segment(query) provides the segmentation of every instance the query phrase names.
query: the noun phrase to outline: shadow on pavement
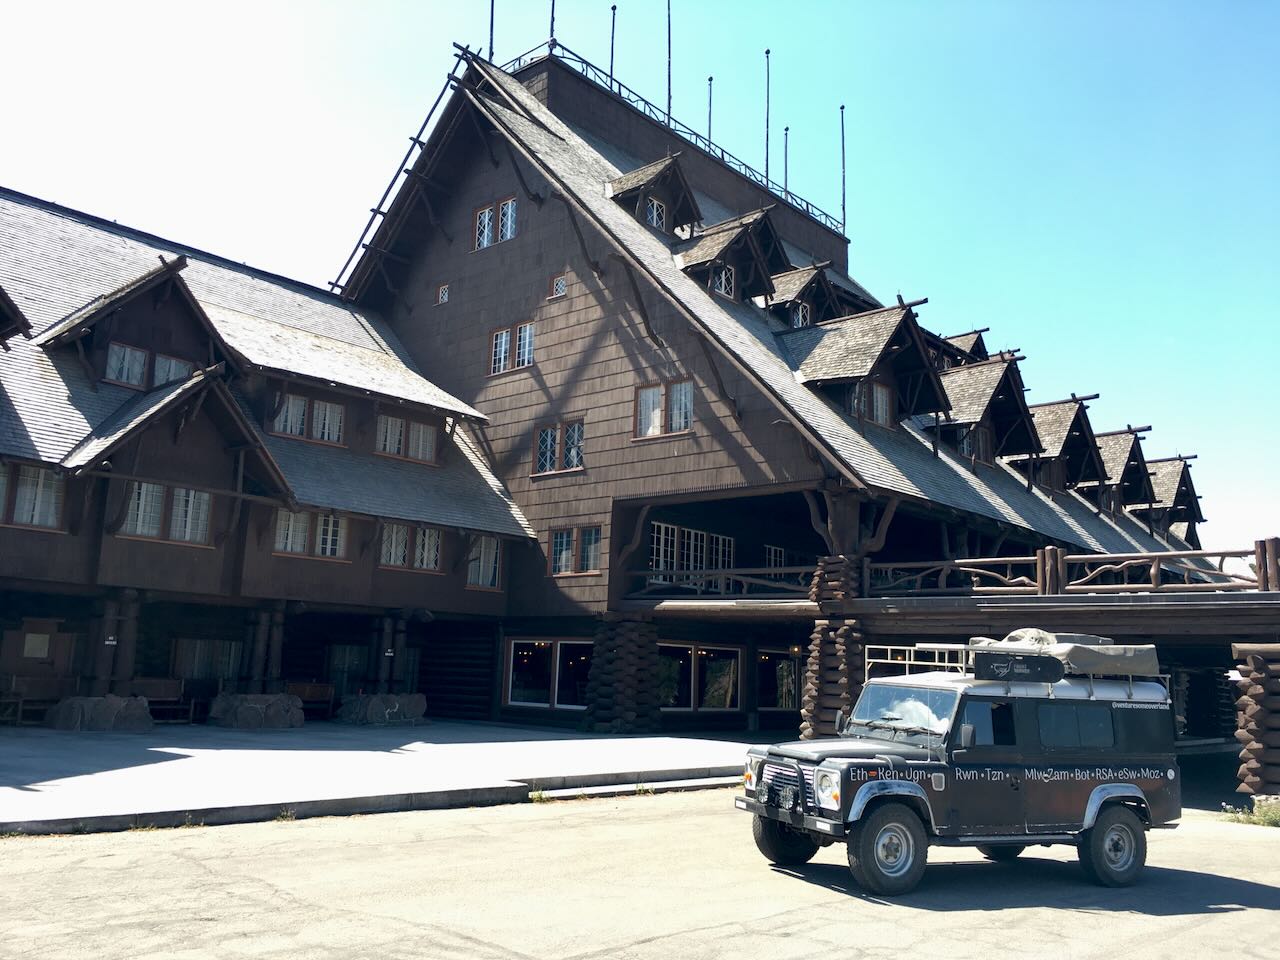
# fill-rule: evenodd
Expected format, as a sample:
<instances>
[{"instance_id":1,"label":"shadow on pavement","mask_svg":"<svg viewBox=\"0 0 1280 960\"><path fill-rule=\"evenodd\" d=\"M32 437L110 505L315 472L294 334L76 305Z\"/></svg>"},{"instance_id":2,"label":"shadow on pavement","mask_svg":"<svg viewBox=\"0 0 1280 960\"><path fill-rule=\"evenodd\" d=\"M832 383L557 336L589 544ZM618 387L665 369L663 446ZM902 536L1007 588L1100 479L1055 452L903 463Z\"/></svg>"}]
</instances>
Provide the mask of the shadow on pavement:
<instances>
[{"instance_id":1,"label":"shadow on pavement","mask_svg":"<svg viewBox=\"0 0 1280 960\"><path fill-rule=\"evenodd\" d=\"M1117 889L1102 888L1087 882L1078 863L1043 859L1025 855L1013 863L941 863L929 865L919 888L908 895L891 898L893 903L925 910L958 912L1053 906L1076 910L1164 916L1180 916L1228 913L1252 909L1280 911L1280 887L1216 875L1148 865L1140 880L1132 887ZM862 892L845 867L832 864L809 864L800 868L772 868L778 872L830 890L880 902L880 898Z\"/></svg>"}]
</instances>

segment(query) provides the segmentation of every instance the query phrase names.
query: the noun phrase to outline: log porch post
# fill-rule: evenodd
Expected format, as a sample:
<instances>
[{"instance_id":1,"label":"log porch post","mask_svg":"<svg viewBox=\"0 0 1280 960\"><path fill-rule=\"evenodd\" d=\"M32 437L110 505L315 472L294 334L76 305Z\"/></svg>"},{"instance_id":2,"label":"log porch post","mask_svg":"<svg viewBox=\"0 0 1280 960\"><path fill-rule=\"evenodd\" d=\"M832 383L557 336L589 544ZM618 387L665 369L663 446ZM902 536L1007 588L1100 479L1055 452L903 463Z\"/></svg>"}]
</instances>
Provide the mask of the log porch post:
<instances>
[{"instance_id":1,"label":"log porch post","mask_svg":"<svg viewBox=\"0 0 1280 960\"><path fill-rule=\"evenodd\" d=\"M408 693L408 685L406 676L407 622L404 616L396 616L393 623L393 646L394 654L391 665L393 686L391 691L398 694Z\"/></svg>"},{"instance_id":2,"label":"log porch post","mask_svg":"<svg viewBox=\"0 0 1280 960\"><path fill-rule=\"evenodd\" d=\"M653 732L659 729L661 720L657 682L659 669L657 628L650 622L607 615L597 625L586 693L587 706L582 729L594 732L624 733Z\"/></svg>"},{"instance_id":3,"label":"log porch post","mask_svg":"<svg viewBox=\"0 0 1280 960\"><path fill-rule=\"evenodd\" d=\"M116 649L119 614L119 603L113 596L103 600L101 612L97 619L95 630L96 643L94 656L93 679L90 688L90 696L102 696L109 692L113 663Z\"/></svg>"},{"instance_id":4,"label":"log porch post","mask_svg":"<svg viewBox=\"0 0 1280 960\"><path fill-rule=\"evenodd\" d=\"M269 642L270 619L269 612L265 610L256 610L253 614L254 621L253 630L253 649L250 668L249 693L263 693Z\"/></svg>"},{"instance_id":5,"label":"log porch post","mask_svg":"<svg viewBox=\"0 0 1280 960\"><path fill-rule=\"evenodd\" d=\"M266 680L266 692L277 693L283 691L282 670L283 646L284 638L284 612L283 605L278 605L269 613L269 653Z\"/></svg>"},{"instance_id":6,"label":"log porch post","mask_svg":"<svg viewBox=\"0 0 1280 960\"><path fill-rule=\"evenodd\" d=\"M120 593L120 618L117 633L117 643L115 651L114 686L124 696L131 694L130 685L135 673L138 637L138 622L141 604L138 590L126 589Z\"/></svg>"},{"instance_id":7,"label":"log porch post","mask_svg":"<svg viewBox=\"0 0 1280 960\"><path fill-rule=\"evenodd\" d=\"M383 616L380 620L380 642L378 652L378 677L377 694L385 694L389 692L389 683L393 656L389 657L387 652L392 652L394 647L394 619L389 616Z\"/></svg>"}]
</instances>

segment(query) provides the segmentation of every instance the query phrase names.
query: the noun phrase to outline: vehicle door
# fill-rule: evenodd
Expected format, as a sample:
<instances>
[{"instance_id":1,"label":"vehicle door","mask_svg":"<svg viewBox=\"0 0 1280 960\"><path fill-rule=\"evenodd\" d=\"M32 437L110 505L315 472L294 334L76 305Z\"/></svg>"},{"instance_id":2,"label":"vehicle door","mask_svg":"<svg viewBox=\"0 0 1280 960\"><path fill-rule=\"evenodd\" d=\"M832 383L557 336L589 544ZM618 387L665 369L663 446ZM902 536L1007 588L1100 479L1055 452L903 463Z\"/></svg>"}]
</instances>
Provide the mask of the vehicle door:
<instances>
[{"instance_id":1,"label":"vehicle door","mask_svg":"<svg viewBox=\"0 0 1280 960\"><path fill-rule=\"evenodd\" d=\"M1022 760L1013 699L1009 698L966 696L959 708L951 739L950 758L951 769L948 779L948 834L962 836L1006 835L1025 833L1025 811L1021 788Z\"/></svg>"},{"instance_id":2,"label":"vehicle door","mask_svg":"<svg viewBox=\"0 0 1280 960\"><path fill-rule=\"evenodd\" d=\"M1026 711L1031 714L1032 740L1027 746L1024 782L1028 833L1072 832L1081 829L1087 804L1095 786L1121 779L1111 705L1105 702L1044 699L1026 703Z\"/></svg>"}]
</instances>

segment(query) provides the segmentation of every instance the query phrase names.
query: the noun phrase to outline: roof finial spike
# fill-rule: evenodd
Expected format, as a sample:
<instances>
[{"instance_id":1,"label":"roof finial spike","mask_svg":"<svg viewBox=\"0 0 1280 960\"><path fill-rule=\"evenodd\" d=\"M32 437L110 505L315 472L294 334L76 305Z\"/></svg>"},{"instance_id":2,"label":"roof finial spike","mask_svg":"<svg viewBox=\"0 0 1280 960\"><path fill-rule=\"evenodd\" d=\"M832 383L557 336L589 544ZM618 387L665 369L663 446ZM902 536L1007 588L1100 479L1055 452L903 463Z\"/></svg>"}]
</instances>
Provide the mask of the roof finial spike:
<instances>
[{"instance_id":1,"label":"roof finial spike","mask_svg":"<svg viewBox=\"0 0 1280 960\"><path fill-rule=\"evenodd\" d=\"M610 46L609 77L611 83L612 83L614 72L614 53L616 29L616 18L617 4L611 5L611 23Z\"/></svg>"},{"instance_id":2,"label":"roof finial spike","mask_svg":"<svg viewBox=\"0 0 1280 960\"><path fill-rule=\"evenodd\" d=\"M845 104L839 106L840 116L841 162L841 232L847 234L846 182L846 147L845 124Z\"/></svg>"},{"instance_id":3,"label":"roof finial spike","mask_svg":"<svg viewBox=\"0 0 1280 960\"><path fill-rule=\"evenodd\" d=\"M765 146L764 175L767 187L769 179L769 138L770 116L770 49L766 48L765 52L766 68L766 99L765 122Z\"/></svg>"}]
</instances>

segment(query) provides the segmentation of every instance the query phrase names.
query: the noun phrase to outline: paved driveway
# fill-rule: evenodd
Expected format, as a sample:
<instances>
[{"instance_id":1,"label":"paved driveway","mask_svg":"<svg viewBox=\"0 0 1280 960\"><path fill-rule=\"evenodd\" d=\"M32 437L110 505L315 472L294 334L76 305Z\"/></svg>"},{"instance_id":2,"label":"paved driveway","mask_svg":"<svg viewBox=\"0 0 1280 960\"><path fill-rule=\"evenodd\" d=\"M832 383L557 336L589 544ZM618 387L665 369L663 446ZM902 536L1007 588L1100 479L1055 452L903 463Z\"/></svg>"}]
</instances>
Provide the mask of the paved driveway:
<instances>
[{"instance_id":1,"label":"paved driveway","mask_svg":"<svg viewBox=\"0 0 1280 960\"><path fill-rule=\"evenodd\" d=\"M733 810L730 790L694 793L74 837L19 837L0 840L0 958L331 958L628 958L636 960L703 958L984 958L1018 956L1149 958L1280 957L1280 830L1224 823L1209 814L1193 813L1180 829L1152 835L1148 870L1140 886L1116 892L1085 884L1070 848L1037 849L1013 864L988 864L967 850L934 850L923 885L895 903L862 896L852 887L840 846L821 851L815 863L797 871L773 869L753 850L747 817Z\"/></svg>"}]
</instances>

